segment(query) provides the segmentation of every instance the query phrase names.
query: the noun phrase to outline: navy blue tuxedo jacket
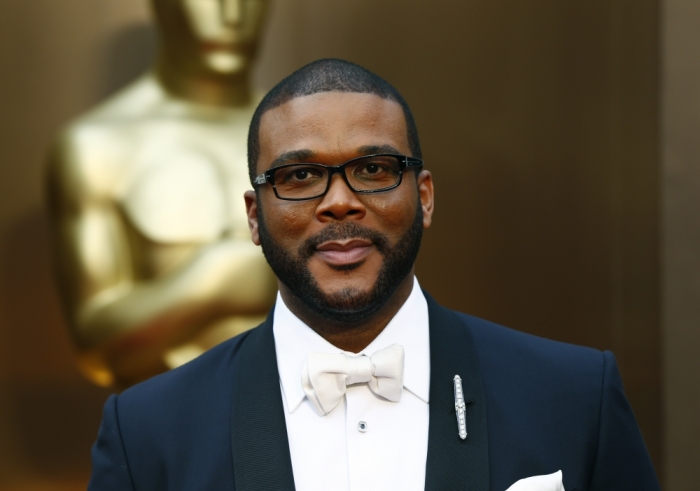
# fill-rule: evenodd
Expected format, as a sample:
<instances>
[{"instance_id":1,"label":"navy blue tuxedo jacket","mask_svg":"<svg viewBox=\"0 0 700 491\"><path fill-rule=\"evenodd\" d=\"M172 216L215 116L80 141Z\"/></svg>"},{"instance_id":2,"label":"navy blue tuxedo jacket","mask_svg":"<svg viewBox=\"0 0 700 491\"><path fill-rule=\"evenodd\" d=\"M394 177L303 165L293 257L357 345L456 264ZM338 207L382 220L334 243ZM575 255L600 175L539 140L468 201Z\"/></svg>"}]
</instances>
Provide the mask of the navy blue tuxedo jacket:
<instances>
[{"instance_id":1,"label":"navy blue tuxedo jacket","mask_svg":"<svg viewBox=\"0 0 700 491\"><path fill-rule=\"evenodd\" d=\"M425 490L504 491L519 479L563 470L565 491L659 491L657 479L622 386L613 354L538 338L446 309L427 296L429 309L431 370L429 414L429 434ZM107 401L99 435L92 452L93 470L89 491L228 490L293 490L294 485L270 316L261 326L225 342L186 365L142 383ZM466 440L459 439L455 414L453 380L455 373L463 378L468 435Z\"/></svg>"}]
</instances>

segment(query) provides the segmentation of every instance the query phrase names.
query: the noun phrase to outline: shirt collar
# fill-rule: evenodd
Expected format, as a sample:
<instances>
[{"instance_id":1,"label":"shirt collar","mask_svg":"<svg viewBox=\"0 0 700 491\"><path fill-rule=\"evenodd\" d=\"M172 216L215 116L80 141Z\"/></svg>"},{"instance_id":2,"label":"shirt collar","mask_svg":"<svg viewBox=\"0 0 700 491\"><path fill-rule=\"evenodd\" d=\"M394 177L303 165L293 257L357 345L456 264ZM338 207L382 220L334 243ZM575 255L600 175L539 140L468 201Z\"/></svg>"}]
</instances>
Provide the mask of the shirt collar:
<instances>
[{"instance_id":1,"label":"shirt collar","mask_svg":"<svg viewBox=\"0 0 700 491\"><path fill-rule=\"evenodd\" d=\"M360 354L369 355L394 343L402 345L405 351L404 387L424 402L429 403L430 362L428 309L426 300L415 277L411 295L384 329ZM306 396L301 385L301 376L303 365L308 353L313 352L337 353L343 351L329 343L304 323L290 311L278 292L273 321L273 328L280 381L289 412L294 412Z\"/></svg>"}]
</instances>

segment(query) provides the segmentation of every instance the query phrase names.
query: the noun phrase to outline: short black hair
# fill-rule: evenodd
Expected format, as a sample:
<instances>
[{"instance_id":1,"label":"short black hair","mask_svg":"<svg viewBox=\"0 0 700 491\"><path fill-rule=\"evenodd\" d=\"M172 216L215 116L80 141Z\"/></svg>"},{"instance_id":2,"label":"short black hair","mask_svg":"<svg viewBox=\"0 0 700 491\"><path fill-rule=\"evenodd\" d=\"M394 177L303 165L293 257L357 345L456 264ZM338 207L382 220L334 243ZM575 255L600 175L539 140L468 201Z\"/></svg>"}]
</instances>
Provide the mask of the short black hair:
<instances>
[{"instance_id":1,"label":"short black hair","mask_svg":"<svg viewBox=\"0 0 700 491\"><path fill-rule=\"evenodd\" d=\"M257 163L260 152L259 129L262 116L267 112L295 98L323 92L346 92L374 94L384 99L396 102L402 107L406 124L409 147L413 157L422 158L417 128L408 104L395 88L382 78L359 65L341 59L321 59L306 65L279 82L260 102L251 120L248 136L248 162L251 184L257 175Z\"/></svg>"}]
</instances>

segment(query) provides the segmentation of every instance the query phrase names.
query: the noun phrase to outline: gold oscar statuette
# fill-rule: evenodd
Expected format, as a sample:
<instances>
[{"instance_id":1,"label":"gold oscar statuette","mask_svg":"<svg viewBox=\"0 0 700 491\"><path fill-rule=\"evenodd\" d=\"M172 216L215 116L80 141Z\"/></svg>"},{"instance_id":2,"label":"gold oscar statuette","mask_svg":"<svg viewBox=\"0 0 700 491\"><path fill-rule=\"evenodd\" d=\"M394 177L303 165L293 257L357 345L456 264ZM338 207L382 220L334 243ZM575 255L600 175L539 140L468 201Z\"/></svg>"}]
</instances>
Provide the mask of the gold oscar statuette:
<instances>
[{"instance_id":1,"label":"gold oscar statuette","mask_svg":"<svg viewBox=\"0 0 700 491\"><path fill-rule=\"evenodd\" d=\"M97 385L124 388L190 360L219 343L260 323L276 298L276 280L259 249L251 242L243 199L244 190L250 189L246 158L246 141L249 122L259 99L250 88L250 70L261 33L267 5L266 0L152 0L161 43L153 70L64 128L51 152L47 173L47 188L53 248L59 288L82 372Z\"/></svg>"}]
</instances>

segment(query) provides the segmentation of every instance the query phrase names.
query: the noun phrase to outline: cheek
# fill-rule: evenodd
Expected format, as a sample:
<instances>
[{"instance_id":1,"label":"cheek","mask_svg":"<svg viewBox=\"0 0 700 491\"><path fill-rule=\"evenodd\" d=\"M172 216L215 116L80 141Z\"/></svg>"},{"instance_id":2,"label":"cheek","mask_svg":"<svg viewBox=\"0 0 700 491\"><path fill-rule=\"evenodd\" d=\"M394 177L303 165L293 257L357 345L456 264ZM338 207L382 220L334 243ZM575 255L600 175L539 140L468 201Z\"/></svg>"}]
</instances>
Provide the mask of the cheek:
<instances>
[{"instance_id":1,"label":"cheek","mask_svg":"<svg viewBox=\"0 0 700 491\"><path fill-rule=\"evenodd\" d=\"M397 239L403 236L407 229L412 225L415 218L417 199L415 193L395 193L390 192L385 195L373 198L371 204L367 203L368 208L372 209L379 225L384 233L393 239Z\"/></svg>"},{"instance_id":2,"label":"cheek","mask_svg":"<svg viewBox=\"0 0 700 491\"><path fill-rule=\"evenodd\" d=\"M286 242L303 237L309 225L313 219L313 206L308 206L312 203L300 203L286 202L279 200L266 208L265 219L269 232L279 242Z\"/></svg>"}]
</instances>

